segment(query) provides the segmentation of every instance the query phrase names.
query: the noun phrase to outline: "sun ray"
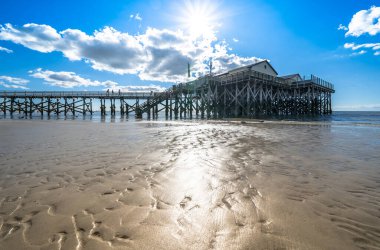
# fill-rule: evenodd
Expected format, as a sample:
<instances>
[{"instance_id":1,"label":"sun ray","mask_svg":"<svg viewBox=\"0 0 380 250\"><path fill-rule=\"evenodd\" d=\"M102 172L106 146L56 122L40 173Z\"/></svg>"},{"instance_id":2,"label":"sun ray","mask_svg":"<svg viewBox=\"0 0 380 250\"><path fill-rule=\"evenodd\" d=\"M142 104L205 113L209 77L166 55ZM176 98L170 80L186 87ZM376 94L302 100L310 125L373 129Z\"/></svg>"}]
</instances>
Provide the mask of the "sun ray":
<instances>
[{"instance_id":1,"label":"sun ray","mask_svg":"<svg viewBox=\"0 0 380 250\"><path fill-rule=\"evenodd\" d=\"M220 16L217 10L218 5L209 1L194 1L188 0L183 3L179 9L179 14L177 18L181 28L191 36L195 38L202 36L213 36L217 29L220 25Z\"/></svg>"}]
</instances>

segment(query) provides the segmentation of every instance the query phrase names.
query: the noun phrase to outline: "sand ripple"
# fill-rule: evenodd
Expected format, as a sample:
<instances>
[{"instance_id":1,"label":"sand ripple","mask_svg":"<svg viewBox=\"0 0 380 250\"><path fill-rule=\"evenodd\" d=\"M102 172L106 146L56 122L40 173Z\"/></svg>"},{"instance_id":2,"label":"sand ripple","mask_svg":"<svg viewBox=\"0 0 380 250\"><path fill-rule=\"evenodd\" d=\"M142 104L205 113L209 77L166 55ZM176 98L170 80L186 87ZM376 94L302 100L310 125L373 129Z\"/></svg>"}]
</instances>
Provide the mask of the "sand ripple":
<instances>
[{"instance_id":1,"label":"sand ripple","mask_svg":"<svg viewBox=\"0 0 380 250\"><path fill-rule=\"evenodd\" d=\"M5 121L0 122L0 249L289 249L380 249L380 172L378 167L379 133L376 129L341 128L298 125L264 124L246 125L222 123L145 123L131 122L115 124L68 121Z\"/></svg>"}]
</instances>

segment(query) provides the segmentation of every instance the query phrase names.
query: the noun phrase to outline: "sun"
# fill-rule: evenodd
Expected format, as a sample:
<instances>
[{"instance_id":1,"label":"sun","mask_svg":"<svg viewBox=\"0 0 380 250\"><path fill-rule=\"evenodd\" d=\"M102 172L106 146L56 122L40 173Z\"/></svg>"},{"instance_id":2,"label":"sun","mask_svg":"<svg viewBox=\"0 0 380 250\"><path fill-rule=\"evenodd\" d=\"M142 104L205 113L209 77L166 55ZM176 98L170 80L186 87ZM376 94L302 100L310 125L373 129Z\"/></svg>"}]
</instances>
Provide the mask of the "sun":
<instances>
[{"instance_id":1,"label":"sun","mask_svg":"<svg viewBox=\"0 0 380 250\"><path fill-rule=\"evenodd\" d=\"M213 35L216 31L216 29L220 24L219 14L217 10L217 5L212 3L208 1L192 1L188 0L180 7L180 11L178 13L178 20L180 24L181 28L183 28L185 32L188 32L190 36L194 37L207 36Z\"/></svg>"}]
</instances>

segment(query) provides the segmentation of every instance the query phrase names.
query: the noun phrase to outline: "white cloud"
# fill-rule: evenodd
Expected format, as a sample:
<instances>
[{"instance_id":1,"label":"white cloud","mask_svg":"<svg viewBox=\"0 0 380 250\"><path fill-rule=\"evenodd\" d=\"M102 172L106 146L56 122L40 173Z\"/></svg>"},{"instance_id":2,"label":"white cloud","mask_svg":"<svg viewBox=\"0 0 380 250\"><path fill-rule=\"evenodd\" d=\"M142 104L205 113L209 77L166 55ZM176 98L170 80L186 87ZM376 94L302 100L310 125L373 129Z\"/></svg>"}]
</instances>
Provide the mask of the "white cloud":
<instances>
[{"instance_id":1,"label":"white cloud","mask_svg":"<svg viewBox=\"0 0 380 250\"><path fill-rule=\"evenodd\" d=\"M341 24L340 24L338 28L338 30L343 30L347 31L349 29L347 27Z\"/></svg>"},{"instance_id":2,"label":"white cloud","mask_svg":"<svg viewBox=\"0 0 380 250\"><path fill-rule=\"evenodd\" d=\"M96 70L113 72L119 74L137 74L141 79L168 82L187 81L187 63L191 64L192 75L196 77L208 72L208 58L213 58L214 73L240 66L257 62L262 59L254 57L242 57L228 52L228 44L223 41L219 41L214 33L195 37L178 30L177 31L162 29L148 28L144 34L136 35L120 32L110 27L106 27L89 35L77 29L67 29L58 33L55 29L47 25L26 24L20 28L8 24L0 27L0 40L8 40L34 50L47 53L54 51L62 52L64 56L73 61L82 60L90 64Z\"/></svg>"},{"instance_id":3,"label":"white cloud","mask_svg":"<svg viewBox=\"0 0 380 250\"><path fill-rule=\"evenodd\" d=\"M82 77L73 72L69 72L63 71L56 72L48 70L42 70L40 68L34 71L30 71L30 75L35 78L39 78L44 80L48 84L52 86L56 86L66 88L80 87L99 86L105 86L109 87L116 86L118 83L111 81L106 81L102 82L95 80L95 81L88 79Z\"/></svg>"},{"instance_id":4,"label":"white cloud","mask_svg":"<svg viewBox=\"0 0 380 250\"><path fill-rule=\"evenodd\" d=\"M15 28L10 24L5 24L5 26L0 26L0 40L8 40L13 42L24 46L37 51L45 53L54 51L58 42L60 41L61 37L53 28L47 25L41 25L30 23L32 24L26 24L19 28Z\"/></svg>"},{"instance_id":5,"label":"white cloud","mask_svg":"<svg viewBox=\"0 0 380 250\"><path fill-rule=\"evenodd\" d=\"M0 46L0 51L3 51L7 53L13 53L13 51L11 50Z\"/></svg>"},{"instance_id":6,"label":"white cloud","mask_svg":"<svg viewBox=\"0 0 380 250\"><path fill-rule=\"evenodd\" d=\"M26 86L26 84L30 81L22 78L18 78L7 76L0 76L0 85L4 86L5 88L20 89L28 89Z\"/></svg>"},{"instance_id":7,"label":"white cloud","mask_svg":"<svg viewBox=\"0 0 380 250\"><path fill-rule=\"evenodd\" d=\"M374 51L374 55L379 55L380 53L380 43L368 43L360 44L350 43L346 43L345 45L344 43L344 48L353 50L354 51L361 49L361 50L361 51L357 52L356 55L360 55L366 53L366 51L364 50L362 50L363 48L367 49L371 49Z\"/></svg>"},{"instance_id":8,"label":"white cloud","mask_svg":"<svg viewBox=\"0 0 380 250\"><path fill-rule=\"evenodd\" d=\"M108 80L103 82L95 80L91 80L86 78L81 77L74 72L58 71L58 72L47 70L38 69L29 72L32 77L42 79L44 80L47 85L56 86L64 88L83 87L98 86L102 86L104 91L109 90L119 91L124 92L148 92L152 91L157 92L164 91L165 88L156 85L140 86L136 85L128 86L124 86L120 85L116 82Z\"/></svg>"},{"instance_id":9,"label":"white cloud","mask_svg":"<svg viewBox=\"0 0 380 250\"><path fill-rule=\"evenodd\" d=\"M375 50L380 50L380 43L369 43L359 44L351 43L347 43L343 46L348 49L357 50L363 48L371 48Z\"/></svg>"},{"instance_id":10,"label":"white cloud","mask_svg":"<svg viewBox=\"0 0 380 250\"><path fill-rule=\"evenodd\" d=\"M139 13L135 13L137 14L131 14L130 17L132 19L134 19L138 21L142 21L142 18Z\"/></svg>"},{"instance_id":11,"label":"white cloud","mask_svg":"<svg viewBox=\"0 0 380 250\"><path fill-rule=\"evenodd\" d=\"M20 85L12 84L7 84L1 81L0 80L0 85L6 87L4 88L19 89L27 90L28 88L24 86Z\"/></svg>"},{"instance_id":12,"label":"white cloud","mask_svg":"<svg viewBox=\"0 0 380 250\"><path fill-rule=\"evenodd\" d=\"M240 41L236 38L233 38L234 43L235 42L239 42Z\"/></svg>"},{"instance_id":13,"label":"white cloud","mask_svg":"<svg viewBox=\"0 0 380 250\"><path fill-rule=\"evenodd\" d=\"M360 51L351 53L350 56L359 56L367 53L367 51L363 50Z\"/></svg>"},{"instance_id":14,"label":"white cloud","mask_svg":"<svg viewBox=\"0 0 380 250\"><path fill-rule=\"evenodd\" d=\"M7 76L0 76L0 79L3 80L4 80L9 83L23 85L25 85L30 81L22 78L19 78Z\"/></svg>"},{"instance_id":15,"label":"white cloud","mask_svg":"<svg viewBox=\"0 0 380 250\"><path fill-rule=\"evenodd\" d=\"M346 37L350 36L359 37L365 34L370 34L368 35L374 36L380 33L380 7L372 6L371 9L358 11L352 18L348 26L348 28L340 24L338 30L349 30L345 33ZM368 51L364 49L371 49L374 55L376 56L380 55L380 43L365 43L357 44L352 42L344 44L344 48L349 49L353 51L360 50L359 52L354 52L349 55L351 56L355 56L364 54Z\"/></svg>"},{"instance_id":16,"label":"white cloud","mask_svg":"<svg viewBox=\"0 0 380 250\"><path fill-rule=\"evenodd\" d=\"M368 34L373 36L379 33L380 33L380 7L372 6L370 9L366 10L362 10L358 12L352 17L351 21L348 26L348 31L346 32L346 36L353 36L358 37L364 34L368 33Z\"/></svg>"}]
</instances>

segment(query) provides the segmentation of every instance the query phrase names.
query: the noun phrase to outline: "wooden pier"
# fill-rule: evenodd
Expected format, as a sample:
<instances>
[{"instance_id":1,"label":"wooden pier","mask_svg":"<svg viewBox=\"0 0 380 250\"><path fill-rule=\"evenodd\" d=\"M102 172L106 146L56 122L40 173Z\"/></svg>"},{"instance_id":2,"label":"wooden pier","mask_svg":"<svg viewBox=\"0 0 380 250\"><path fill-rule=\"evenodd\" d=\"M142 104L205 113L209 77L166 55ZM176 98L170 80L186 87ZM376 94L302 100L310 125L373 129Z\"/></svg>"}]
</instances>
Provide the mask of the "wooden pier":
<instances>
[{"instance_id":1,"label":"wooden pier","mask_svg":"<svg viewBox=\"0 0 380 250\"><path fill-rule=\"evenodd\" d=\"M47 116L54 115L65 115L63 116L80 114L85 115L92 115L94 111L93 106L93 100L97 100L100 104L99 108L101 115L106 115L107 109L106 109L108 101L111 115L116 115L117 106L121 115L128 115L131 113L135 113L140 104L140 100L144 101L154 96L153 93L149 92L124 93L83 91L44 91L40 92L34 91L22 91L8 92L4 91L0 93L0 112L5 115L8 114L12 115L16 113L25 115L40 114L42 117L45 113Z\"/></svg>"},{"instance_id":2,"label":"wooden pier","mask_svg":"<svg viewBox=\"0 0 380 250\"><path fill-rule=\"evenodd\" d=\"M156 118L159 112L165 110L165 118L191 118L194 116L201 118L212 118L217 119L221 118L236 117L252 118L266 116L287 116L310 115L324 115L332 113L332 95L335 91L333 85L313 75L308 79L304 79L295 82L253 71L243 71L235 73L218 75L214 76L209 75L188 83L176 85L162 93L158 93L140 105L136 113L137 117L142 117L145 112L148 118L152 117Z\"/></svg>"},{"instance_id":3,"label":"wooden pier","mask_svg":"<svg viewBox=\"0 0 380 250\"><path fill-rule=\"evenodd\" d=\"M332 113L332 95L335 91L332 84L312 75L308 78L299 78L295 80L291 78L278 77L256 71L251 68L247 68L242 70L229 72L217 75L209 75L190 82L178 84L163 92L126 93L92 92L87 91L77 92L0 92L0 110L4 115L18 113L29 115L36 113L50 115L60 115L93 114L93 99L99 100L101 116L107 113L106 101L110 103L109 108L111 115L118 113L123 116L133 114L138 118L156 119L162 113L166 119L209 118L217 119L231 117L240 117L251 118L265 116L323 115Z\"/></svg>"}]
</instances>

